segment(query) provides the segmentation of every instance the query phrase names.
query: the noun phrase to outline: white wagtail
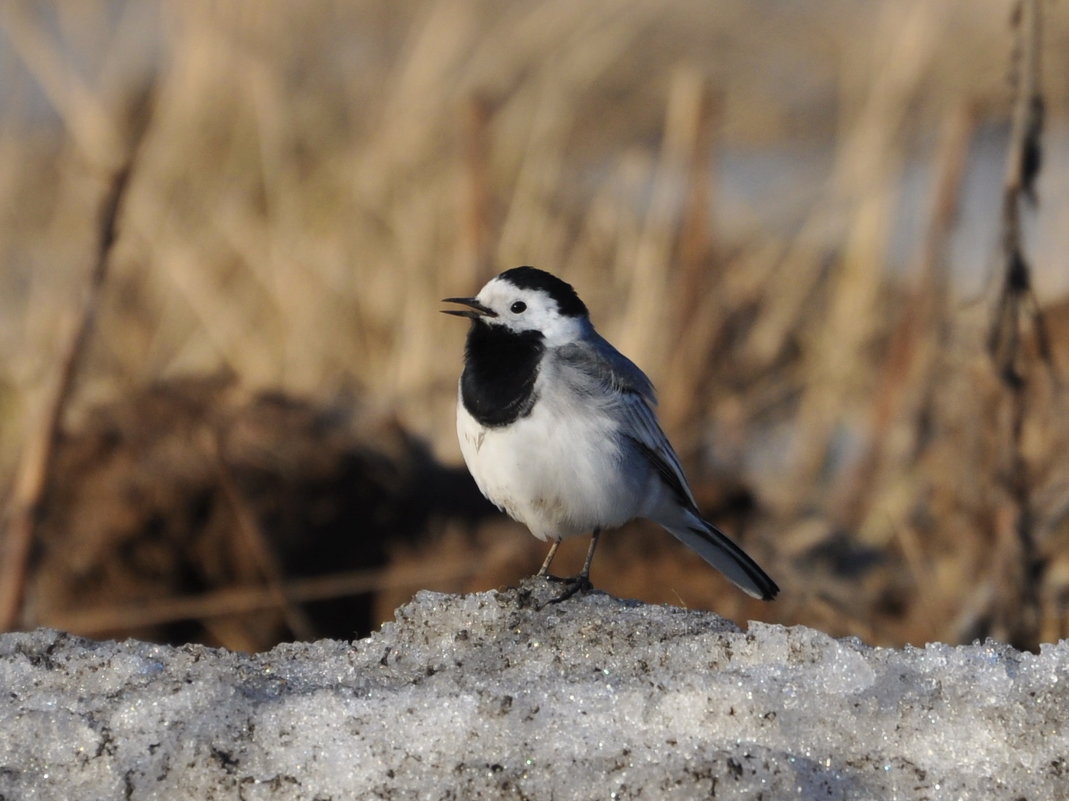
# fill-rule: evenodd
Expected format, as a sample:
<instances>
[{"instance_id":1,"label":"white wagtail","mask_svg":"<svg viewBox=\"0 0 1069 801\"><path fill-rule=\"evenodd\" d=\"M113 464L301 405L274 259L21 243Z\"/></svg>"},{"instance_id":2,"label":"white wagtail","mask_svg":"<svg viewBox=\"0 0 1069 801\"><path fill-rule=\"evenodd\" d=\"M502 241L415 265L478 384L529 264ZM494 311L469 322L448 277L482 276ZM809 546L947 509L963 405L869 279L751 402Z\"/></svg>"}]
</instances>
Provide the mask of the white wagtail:
<instances>
[{"instance_id":1,"label":"white wagtail","mask_svg":"<svg viewBox=\"0 0 1069 801\"><path fill-rule=\"evenodd\" d=\"M444 312L471 319L457 406L457 431L464 459L481 492L500 509L529 528L537 538L553 543L538 575L545 576L562 539L588 532L593 538L575 588L589 587L589 570L600 533L642 516L660 524L751 596L770 601L779 592L776 584L745 552L701 516L676 454L656 419L654 389L647 376L594 330L586 307L571 285L551 274L527 265L506 271L487 283L475 298L444 298L467 308Z\"/></svg>"}]
</instances>

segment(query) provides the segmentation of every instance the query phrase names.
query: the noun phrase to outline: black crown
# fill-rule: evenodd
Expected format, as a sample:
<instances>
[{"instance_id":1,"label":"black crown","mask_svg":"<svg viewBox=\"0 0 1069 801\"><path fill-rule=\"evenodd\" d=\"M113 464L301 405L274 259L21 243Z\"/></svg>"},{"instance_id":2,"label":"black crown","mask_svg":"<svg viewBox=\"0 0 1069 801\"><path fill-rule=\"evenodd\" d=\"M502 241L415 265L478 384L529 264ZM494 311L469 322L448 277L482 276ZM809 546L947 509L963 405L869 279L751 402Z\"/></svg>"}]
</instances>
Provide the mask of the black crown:
<instances>
[{"instance_id":1,"label":"black crown","mask_svg":"<svg viewBox=\"0 0 1069 801\"><path fill-rule=\"evenodd\" d=\"M571 285L550 273L531 266L521 266L503 272L499 277L522 289L543 290L557 303L560 313L566 316L588 316L588 310Z\"/></svg>"}]
</instances>

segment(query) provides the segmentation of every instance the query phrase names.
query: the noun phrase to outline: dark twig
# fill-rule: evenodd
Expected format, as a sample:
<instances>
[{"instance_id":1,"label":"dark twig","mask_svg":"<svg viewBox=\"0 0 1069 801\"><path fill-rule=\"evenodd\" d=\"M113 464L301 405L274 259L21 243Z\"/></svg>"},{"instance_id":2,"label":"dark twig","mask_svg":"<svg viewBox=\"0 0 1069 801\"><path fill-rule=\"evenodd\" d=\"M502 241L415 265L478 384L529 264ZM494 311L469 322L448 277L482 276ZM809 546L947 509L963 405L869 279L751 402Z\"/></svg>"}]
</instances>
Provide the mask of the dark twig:
<instances>
[{"instance_id":1,"label":"dark twig","mask_svg":"<svg viewBox=\"0 0 1069 801\"><path fill-rule=\"evenodd\" d=\"M107 278L110 257L117 234L117 221L131 173L131 163L114 173L101 210L95 261L89 275L88 288L81 306L77 322L67 346L57 382L46 402L41 426L28 440L20 465L8 512L8 524L3 541L3 557L0 561L0 631L10 630L21 622L30 555L49 480L62 421L88 347Z\"/></svg>"},{"instance_id":2,"label":"dark twig","mask_svg":"<svg viewBox=\"0 0 1069 801\"><path fill-rule=\"evenodd\" d=\"M1004 599L1005 608L1002 614L1010 641L1019 647L1033 649L1038 645L1041 620L1041 588L1046 566L1038 548L1028 466L1022 447L1023 428L1027 413L1027 374L1022 346L1024 318L1027 314L1036 332L1041 358L1053 369L1047 331L1033 291L1030 266L1026 255L1021 228L1022 204L1037 202L1035 186L1041 163L1041 144L1044 104L1040 88L1040 0L1020 0L1013 14L1018 36L1013 69L1015 104L1004 181L1002 209L1002 235L1004 275L988 340L988 348L1008 398L1010 420L1007 435L1008 465L1004 483L1013 504L1013 532L1019 548L1019 567L1015 574L1016 590L1013 597Z\"/></svg>"},{"instance_id":3,"label":"dark twig","mask_svg":"<svg viewBox=\"0 0 1069 801\"><path fill-rule=\"evenodd\" d=\"M124 603L116 605L53 612L44 624L87 636L97 636L163 625L185 620L206 620L278 609L280 605L279 589L291 603L307 603L361 595L398 587L421 587L433 583L468 577L478 566L471 559L448 560L401 570L363 569L288 580L279 588L265 587L229 587L196 595L180 596L150 600L136 604Z\"/></svg>"}]
</instances>

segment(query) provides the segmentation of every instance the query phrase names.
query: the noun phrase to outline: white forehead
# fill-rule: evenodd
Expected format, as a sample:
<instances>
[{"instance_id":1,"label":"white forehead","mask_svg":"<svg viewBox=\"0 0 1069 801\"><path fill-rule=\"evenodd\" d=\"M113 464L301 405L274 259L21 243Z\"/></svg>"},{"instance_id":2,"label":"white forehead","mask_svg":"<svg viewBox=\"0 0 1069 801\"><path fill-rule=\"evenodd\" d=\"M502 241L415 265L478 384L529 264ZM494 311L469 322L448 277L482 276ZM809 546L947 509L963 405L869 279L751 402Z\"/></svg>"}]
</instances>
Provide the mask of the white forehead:
<instances>
[{"instance_id":1,"label":"white forehead","mask_svg":"<svg viewBox=\"0 0 1069 801\"><path fill-rule=\"evenodd\" d=\"M477 297L483 303L497 310L499 305L503 304L510 305L517 300L522 300L530 305L533 302L546 309L551 308L557 310L557 304L545 290L518 287L509 281L498 276L492 279L482 288Z\"/></svg>"}]
</instances>

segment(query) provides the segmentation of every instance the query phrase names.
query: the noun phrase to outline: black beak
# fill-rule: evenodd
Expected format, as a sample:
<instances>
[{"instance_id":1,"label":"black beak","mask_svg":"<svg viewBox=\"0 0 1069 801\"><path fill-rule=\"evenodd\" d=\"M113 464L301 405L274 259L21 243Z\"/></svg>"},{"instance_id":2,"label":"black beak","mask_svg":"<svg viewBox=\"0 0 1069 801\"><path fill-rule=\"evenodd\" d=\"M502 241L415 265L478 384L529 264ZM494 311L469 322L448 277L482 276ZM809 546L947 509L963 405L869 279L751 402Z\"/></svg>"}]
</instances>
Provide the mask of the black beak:
<instances>
[{"instance_id":1,"label":"black beak","mask_svg":"<svg viewBox=\"0 0 1069 801\"><path fill-rule=\"evenodd\" d=\"M461 310L456 310L452 309L442 310L442 313L464 317L474 320L484 317L498 317L497 313L474 298L446 298L441 302L456 303L469 307L469 309Z\"/></svg>"}]
</instances>

